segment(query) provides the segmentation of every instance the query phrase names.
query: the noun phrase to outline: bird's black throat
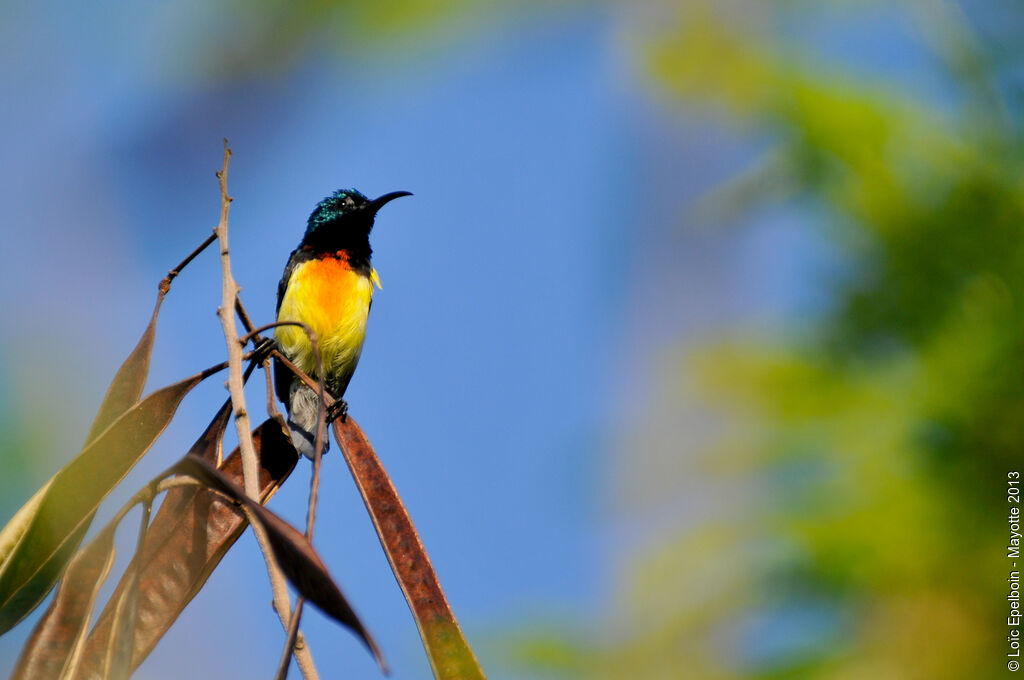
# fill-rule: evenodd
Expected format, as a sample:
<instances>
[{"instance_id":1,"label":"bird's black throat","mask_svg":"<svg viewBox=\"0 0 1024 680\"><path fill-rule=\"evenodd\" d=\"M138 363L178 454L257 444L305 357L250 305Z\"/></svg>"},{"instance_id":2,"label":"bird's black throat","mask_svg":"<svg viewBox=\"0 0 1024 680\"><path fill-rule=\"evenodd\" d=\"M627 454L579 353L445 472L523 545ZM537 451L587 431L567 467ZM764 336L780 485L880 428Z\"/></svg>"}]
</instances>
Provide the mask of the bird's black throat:
<instances>
[{"instance_id":1,"label":"bird's black throat","mask_svg":"<svg viewBox=\"0 0 1024 680\"><path fill-rule=\"evenodd\" d=\"M327 224L305 235L298 250L308 254L309 259L320 259L332 257L345 257L350 267L359 273L370 276L372 249L369 242L368 230L364 233L357 229L353 229L353 225L343 224L335 225Z\"/></svg>"}]
</instances>

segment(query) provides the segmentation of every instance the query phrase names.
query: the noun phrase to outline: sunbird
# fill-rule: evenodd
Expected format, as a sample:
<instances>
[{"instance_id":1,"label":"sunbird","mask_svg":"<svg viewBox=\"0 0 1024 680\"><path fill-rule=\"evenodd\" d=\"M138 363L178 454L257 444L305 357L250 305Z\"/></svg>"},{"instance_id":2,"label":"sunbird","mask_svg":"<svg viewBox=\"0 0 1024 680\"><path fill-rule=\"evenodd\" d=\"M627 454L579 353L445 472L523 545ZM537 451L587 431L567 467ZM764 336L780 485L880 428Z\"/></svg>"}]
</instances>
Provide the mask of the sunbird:
<instances>
[{"instance_id":1,"label":"sunbird","mask_svg":"<svg viewBox=\"0 0 1024 680\"><path fill-rule=\"evenodd\" d=\"M361 355L375 285L380 289L380 279L372 265L369 238L377 212L391 200L412 194L406 191L391 192L372 200L353 188L335 192L318 203L308 219L306 231L298 247L291 253L278 287L276 320L300 322L315 332L322 363L324 387L338 402L328 415L328 421L343 414L348 407L342 399ZM275 366L275 387L278 396L287 407L289 428L296 449L313 459L319 411L319 396L278 361ZM310 337L304 328L294 325L281 325L275 329L275 338L282 353L312 378L319 378L316 360Z\"/></svg>"}]
</instances>

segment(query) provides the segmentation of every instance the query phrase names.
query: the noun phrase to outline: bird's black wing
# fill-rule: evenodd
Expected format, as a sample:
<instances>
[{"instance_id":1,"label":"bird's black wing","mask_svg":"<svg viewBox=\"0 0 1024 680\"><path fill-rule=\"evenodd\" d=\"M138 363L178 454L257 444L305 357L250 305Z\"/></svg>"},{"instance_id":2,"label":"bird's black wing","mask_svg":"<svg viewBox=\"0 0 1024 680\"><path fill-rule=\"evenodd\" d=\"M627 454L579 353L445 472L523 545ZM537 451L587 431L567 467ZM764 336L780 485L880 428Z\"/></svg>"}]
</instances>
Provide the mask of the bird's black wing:
<instances>
[{"instance_id":1,"label":"bird's black wing","mask_svg":"<svg viewBox=\"0 0 1024 680\"><path fill-rule=\"evenodd\" d=\"M300 265L314 258L313 252L299 247L291 253L278 287L278 291L275 315L279 314L282 302L292 275ZM289 393L293 375L290 370L279 361L275 360L274 365L274 374L275 390L278 397L287 407L289 403Z\"/></svg>"},{"instance_id":2,"label":"bird's black wing","mask_svg":"<svg viewBox=\"0 0 1024 680\"><path fill-rule=\"evenodd\" d=\"M315 258L311 250L307 250L302 248L298 248L291 253L280 281L279 281L275 315L279 313L282 302L293 272L302 264Z\"/></svg>"}]
</instances>

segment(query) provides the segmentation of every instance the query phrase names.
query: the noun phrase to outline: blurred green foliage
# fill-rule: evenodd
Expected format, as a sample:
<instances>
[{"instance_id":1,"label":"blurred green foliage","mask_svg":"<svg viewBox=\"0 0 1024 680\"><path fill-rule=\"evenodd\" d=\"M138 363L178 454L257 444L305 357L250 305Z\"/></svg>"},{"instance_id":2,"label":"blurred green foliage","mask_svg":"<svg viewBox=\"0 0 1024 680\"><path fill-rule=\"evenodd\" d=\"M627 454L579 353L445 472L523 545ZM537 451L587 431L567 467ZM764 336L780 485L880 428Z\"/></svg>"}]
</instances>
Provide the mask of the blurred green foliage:
<instances>
[{"instance_id":1,"label":"blurred green foliage","mask_svg":"<svg viewBox=\"0 0 1024 680\"><path fill-rule=\"evenodd\" d=\"M275 72L285 73L312 55L327 53L357 61L369 54L393 53L400 56L451 43L474 34L479 27L513 18L529 16L577 4L581 0L561 0L544 3L534 0L512 3L501 0L396 0L392 2L375 2L371 0L259 0L251 1L233 0L207 6L202 11L206 13L193 37L196 44L195 63L185 64L185 73L210 78L232 79L259 76Z\"/></svg>"},{"instance_id":2,"label":"blurred green foliage","mask_svg":"<svg viewBox=\"0 0 1024 680\"><path fill-rule=\"evenodd\" d=\"M1024 460L1024 193L1020 139L1003 102L1000 65L949 2L918 3L917 27L933 49L953 96L936 103L894 83L866 80L825 61L793 39L792 12L809 12L807 4L779 2L708 5L691 3L672 29L656 29L643 48L656 84L688 103L703 102L749 130L776 139L768 171L791 198L817 210L821 232L842 256L842 270L825 282L831 304L810 323L766 339L743 334L690 355L671 380L696 379L702 397L728 415L728 434L707 454L742 510L683 531L633 562L600 644L580 644L558 635L540 636L518 647L533 668L588 678L921 678L930 680L997 677L1006 672L1006 473Z\"/></svg>"}]
</instances>

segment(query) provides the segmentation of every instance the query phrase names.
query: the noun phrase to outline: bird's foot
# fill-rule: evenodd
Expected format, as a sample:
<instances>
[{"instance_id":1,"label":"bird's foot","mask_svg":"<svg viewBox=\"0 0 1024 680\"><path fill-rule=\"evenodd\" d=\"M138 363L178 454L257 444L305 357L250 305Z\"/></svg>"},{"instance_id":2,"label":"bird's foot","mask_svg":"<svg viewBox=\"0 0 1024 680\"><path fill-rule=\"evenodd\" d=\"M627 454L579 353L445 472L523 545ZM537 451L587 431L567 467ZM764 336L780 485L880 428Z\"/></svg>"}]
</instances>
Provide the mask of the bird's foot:
<instances>
[{"instance_id":1,"label":"bird's foot","mask_svg":"<svg viewBox=\"0 0 1024 680\"><path fill-rule=\"evenodd\" d=\"M329 424L340 418L341 422L345 422L348 410L348 405L346 401L342 399L338 399L327 409L326 422Z\"/></svg>"},{"instance_id":2,"label":"bird's foot","mask_svg":"<svg viewBox=\"0 0 1024 680\"><path fill-rule=\"evenodd\" d=\"M277 343L275 339L271 337L263 337L255 346L252 355L252 360L258 363L263 363L269 356L272 351L278 347Z\"/></svg>"}]
</instances>

